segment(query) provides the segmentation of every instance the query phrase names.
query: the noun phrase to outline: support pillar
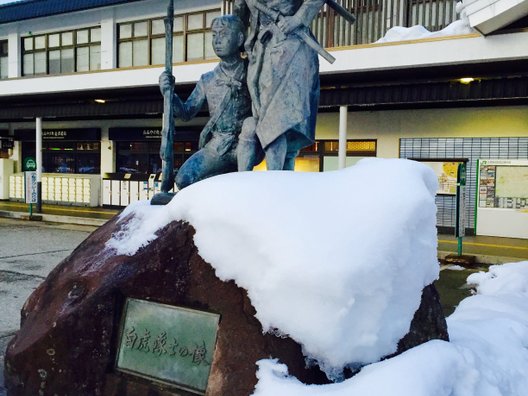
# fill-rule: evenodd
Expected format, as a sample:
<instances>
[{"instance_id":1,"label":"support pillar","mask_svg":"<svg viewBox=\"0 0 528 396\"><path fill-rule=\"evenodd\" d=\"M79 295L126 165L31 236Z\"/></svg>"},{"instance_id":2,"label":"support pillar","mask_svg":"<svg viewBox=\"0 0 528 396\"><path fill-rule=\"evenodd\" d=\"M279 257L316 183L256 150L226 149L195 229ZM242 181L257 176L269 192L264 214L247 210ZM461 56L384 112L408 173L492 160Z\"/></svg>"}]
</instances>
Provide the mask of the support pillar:
<instances>
[{"instance_id":1,"label":"support pillar","mask_svg":"<svg viewBox=\"0 0 528 396\"><path fill-rule=\"evenodd\" d=\"M346 166L347 139L347 106L340 106L339 127L339 134L338 157L338 169L344 169Z\"/></svg>"},{"instance_id":2,"label":"support pillar","mask_svg":"<svg viewBox=\"0 0 528 396\"><path fill-rule=\"evenodd\" d=\"M36 160L37 184L37 196L36 213L42 213L42 117L36 117Z\"/></svg>"}]
</instances>

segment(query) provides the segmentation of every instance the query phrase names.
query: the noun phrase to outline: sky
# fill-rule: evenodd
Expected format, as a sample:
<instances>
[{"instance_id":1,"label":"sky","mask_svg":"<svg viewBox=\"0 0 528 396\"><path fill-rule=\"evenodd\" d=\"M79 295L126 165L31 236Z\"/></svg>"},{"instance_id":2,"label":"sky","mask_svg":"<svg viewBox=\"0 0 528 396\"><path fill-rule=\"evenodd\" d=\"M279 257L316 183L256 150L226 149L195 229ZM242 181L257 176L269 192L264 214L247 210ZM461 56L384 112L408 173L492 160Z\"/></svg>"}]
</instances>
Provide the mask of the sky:
<instances>
[{"instance_id":1,"label":"sky","mask_svg":"<svg viewBox=\"0 0 528 396\"><path fill-rule=\"evenodd\" d=\"M279 172L237 172L211 178L185 188L166 206L150 206L147 200L126 207L121 219L133 213L135 218L108 242L107 247L119 254L132 254L156 238L156 231L173 220L187 220L196 230L194 240L200 255L213 266L218 277L224 281L232 280L247 291L263 329L288 335L300 344L306 357L317 362L334 384L309 386L288 375L288 367L272 358L255 362L259 367L255 396L347 396L351 395L394 396L526 396L528 364L528 262L494 266L488 272L470 275L469 283L475 286L476 294L462 301L447 320L450 342L434 340L413 348L398 356L379 362L379 358L396 350L397 342L408 331L412 317L419 304L422 288L438 277L435 192L437 181L433 171L422 163L401 159L368 158L344 170L321 173ZM358 375L343 381L342 373L345 365L364 365Z\"/></svg>"}]
</instances>

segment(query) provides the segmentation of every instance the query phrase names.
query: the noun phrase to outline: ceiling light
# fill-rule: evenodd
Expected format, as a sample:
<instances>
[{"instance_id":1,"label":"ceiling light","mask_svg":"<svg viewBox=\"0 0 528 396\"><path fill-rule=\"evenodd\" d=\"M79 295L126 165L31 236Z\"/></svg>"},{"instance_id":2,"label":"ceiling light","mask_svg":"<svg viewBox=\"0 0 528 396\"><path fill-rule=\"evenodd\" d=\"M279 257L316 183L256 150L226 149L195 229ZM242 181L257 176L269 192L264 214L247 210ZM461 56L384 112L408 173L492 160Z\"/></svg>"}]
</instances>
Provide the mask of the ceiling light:
<instances>
[{"instance_id":1,"label":"ceiling light","mask_svg":"<svg viewBox=\"0 0 528 396\"><path fill-rule=\"evenodd\" d=\"M459 81L460 83L465 84L469 84L474 81L475 81L475 79L471 77L463 77L465 78L460 78Z\"/></svg>"},{"instance_id":2,"label":"ceiling light","mask_svg":"<svg viewBox=\"0 0 528 396\"><path fill-rule=\"evenodd\" d=\"M101 104L105 104L106 102L106 100L102 99L95 99L94 101L97 103Z\"/></svg>"}]
</instances>

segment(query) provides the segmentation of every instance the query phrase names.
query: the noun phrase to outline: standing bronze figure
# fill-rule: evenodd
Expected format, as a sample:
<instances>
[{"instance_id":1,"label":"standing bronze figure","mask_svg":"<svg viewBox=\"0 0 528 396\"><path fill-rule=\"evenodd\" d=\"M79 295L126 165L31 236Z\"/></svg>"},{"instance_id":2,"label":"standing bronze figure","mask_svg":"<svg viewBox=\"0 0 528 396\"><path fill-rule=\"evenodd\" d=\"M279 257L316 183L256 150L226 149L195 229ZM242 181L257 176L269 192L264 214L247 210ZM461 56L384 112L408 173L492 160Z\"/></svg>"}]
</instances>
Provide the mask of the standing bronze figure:
<instances>
[{"instance_id":1,"label":"standing bronze figure","mask_svg":"<svg viewBox=\"0 0 528 396\"><path fill-rule=\"evenodd\" d=\"M245 44L249 59L248 74L248 85L252 100L253 116L245 122L240 138L238 152L239 170L251 170L258 161L260 146L264 151L268 170L293 170L295 159L300 149L313 144L319 97L319 68L318 53L324 53L323 49L316 51L313 43L318 46L308 27L325 1L323 0L235 0L234 13L244 18L249 17L250 32Z\"/></svg>"}]
</instances>

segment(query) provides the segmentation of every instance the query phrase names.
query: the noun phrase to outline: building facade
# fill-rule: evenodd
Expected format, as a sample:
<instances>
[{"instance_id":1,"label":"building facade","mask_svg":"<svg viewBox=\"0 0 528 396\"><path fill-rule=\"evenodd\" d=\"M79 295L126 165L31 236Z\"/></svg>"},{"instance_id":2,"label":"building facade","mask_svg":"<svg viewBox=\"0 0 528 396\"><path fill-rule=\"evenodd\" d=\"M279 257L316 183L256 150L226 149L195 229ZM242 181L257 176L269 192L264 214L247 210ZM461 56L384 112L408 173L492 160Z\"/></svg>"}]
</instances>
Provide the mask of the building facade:
<instances>
[{"instance_id":1,"label":"building facade","mask_svg":"<svg viewBox=\"0 0 528 396\"><path fill-rule=\"evenodd\" d=\"M528 20L524 9L517 6L514 16L502 14L482 19L482 6L473 1L465 5L474 30L419 38L413 35L398 41L378 42L391 28L423 25L431 31L440 31L459 18L453 1L338 0L358 18L353 26L326 5L313 23L312 31L337 60L333 65L320 60L321 95L315 145L304 150L296 163L297 170L322 171L337 169L339 130L346 131L346 161L349 165L364 157L409 158L427 163L436 169L443 186L437 197L439 228L451 229L455 224L455 196L452 190L454 165L462 162L467 165L466 215L468 232L478 232L477 218L479 187L479 159L528 160ZM154 193L161 166L159 156L162 104L157 82L164 60L164 19L167 4L166 0L108 1L28 1L0 6L0 160L11 183L0 191L0 199L23 199L23 173L27 160L35 157L35 118L42 117L43 198L47 201L66 204L122 206ZM178 93L185 98L201 74L212 69L217 61L210 45L210 20L230 10L231 2L214 0L183 0L175 2L174 67ZM175 163L177 167L197 149L198 133L207 120L205 111L189 123L176 122ZM528 210L528 200L523 190L511 202L493 198L492 208Z\"/></svg>"}]
</instances>

